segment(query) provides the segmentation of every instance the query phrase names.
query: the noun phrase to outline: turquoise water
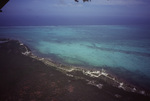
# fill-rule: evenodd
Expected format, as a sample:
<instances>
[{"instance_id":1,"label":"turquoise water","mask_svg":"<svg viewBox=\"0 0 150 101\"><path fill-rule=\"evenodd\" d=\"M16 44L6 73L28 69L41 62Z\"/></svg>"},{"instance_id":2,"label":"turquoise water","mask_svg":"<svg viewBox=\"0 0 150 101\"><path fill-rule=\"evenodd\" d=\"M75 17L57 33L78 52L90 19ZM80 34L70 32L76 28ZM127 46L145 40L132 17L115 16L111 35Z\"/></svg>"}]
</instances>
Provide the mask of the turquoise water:
<instances>
[{"instance_id":1,"label":"turquoise water","mask_svg":"<svg viewBox=\"0 0 150 101\"><path fill-rule=\"evenodd\" d=\"M138 73L149 80L150 76L150 26L134 26L100 25L95 25L89 26L84 26L24 26L4 27L0 27L0 37L8 37L13 39L17 39L23 42L29 46L35 54L41 56L50 58L58 62L66 64L73 65L88 67L93 68L102 68L106 67L114 70L117 68L123 69L132 73ZM150 83L145 79L146 83ZM118 72L123 72L122 70Z\"/></svg>"}]
</instances>

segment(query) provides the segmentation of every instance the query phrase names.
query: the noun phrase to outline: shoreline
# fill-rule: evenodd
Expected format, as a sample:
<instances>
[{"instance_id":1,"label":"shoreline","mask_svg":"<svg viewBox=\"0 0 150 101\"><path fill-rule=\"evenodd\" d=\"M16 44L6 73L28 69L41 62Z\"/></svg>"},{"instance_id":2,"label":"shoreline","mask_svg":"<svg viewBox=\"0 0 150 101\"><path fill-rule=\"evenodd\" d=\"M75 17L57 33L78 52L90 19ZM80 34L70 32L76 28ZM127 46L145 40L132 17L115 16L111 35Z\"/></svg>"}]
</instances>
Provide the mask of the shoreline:
<instances>
[{"instance_id":1,"label":"shoreline","mask_svg":"<svg viewBox=\"0 0 150 101\"><path fill-rule=\"evenodd\" d=\"M7 50L6 54L11 54L13 53L16 58L15 54L16 55L22 58L30 58L31 62L32 63L30 64L39 62L41 63L50 69L54 69L58 72L59 72L63 74L66 80L68 80L69 84L71 81L67 78L70 78L74 80L78 80L79 85L81 81L85 83L89 90L91 87L95 87L95 89L102 92L105 91L105 92L103 93L108 94L106 90L108 90L108 92L114 92L113 96L118 99L119 98L123 99L124 97L123 92L126 93L124 92L129 93L125 96L129 96L131 97L132 94L148 97L150 97L150 93L147 91L138 87L135 85L130 84L130 82L127 82L121 79L112 73L104 69L98 69L100 70L86 68L82 67L75 66L71 65L66 65L59 63L56 62L48 58L44 58L34 55L28 46L21 42L17 40L5 39L5 40L0 39L0 49L3 49L2 46L5 46L5 42L6 44L8 49L6 49L4 47L4 52L5 54L5 50ZM12 47L13 46L17 49L9 49ZM45 73L41 73L41 75L45 75ZM115 92L115 90L119 90ZM121 94L119 93L121 90ZM59 73L57 74L61 75ZM70 87L70 86L68 87L71 89ZM71 90L69 91L72 92ZM12 43L12 46L11 45ZM24 64L24 61L23 62ZM53 82L52 83L53 85ZM109 90L110 88L110 91ZM131 95L130 94L131 92Z\"/></svg>"},{"instance_id":2,"label":"shoreline","mask_svg":"<svg viewBox=\"0 0 150 101\"><path fill-rule=\"evenodd\" d=\"M42 62L46 65L55 67L58 70L66 74L67 76L74 77L74 75L72 75L72 72L80 72L87 76L91 76L90 77L104 80L105 78L105 82L106 82L113 85L113 86L118 88L121 89L122 89L129 92L134 92L136 93L145 95L150 96L150 94L138 87L128 82L122 81L124 80L119 80L118 77L117 77L103 69L99 70L95 70L87 68L74 66L72 65L73 66L68 66L58 63L55 62L50 59L42 58L32 54L33 53L28 53L30 54L25 54L25 55L38 60ZM89 84L96 86L99 84L90 83L93 81L89 81ZM81 79L83 79L82 77ZM88 81L87 79L86 81Z\"/></svg>"},{"instance_id":3,"label":"shoreline","mask_svg":"<svg viewBox=\"0 0 150 101\"><path fill-rule=\"evenodd\" d=\"M145 90L144 88L144 90L141 88L128 82L122 78L120 78L116 75L113 74L106 70L102 68L103 69L98 69L98 71L95 67L94 69L90 68L81 67L77 66L62 64L63 63L58 63L49 58L45 58L34 55L31 50L27 46L20 42L20 45L24 46L26 49L26 51L21 53L24 54L22 55L28 56L32 58L42 62L46 65L48 66L52 66L56 68L59 72L60 71L66 75L72 77L77 77L72 73L75 72L79 72L83 73L83 75L98 79L104 80L106 82L120 89L123 89L125 91L132 92L148 96L150 96L150 92ZM101 89L103 85L101 84L96 84L95 81L91 81L87 79L78 77L76 78L83 79L89 82L88 84L98 87L100 89Z\"/></svg>"}]
</instances>

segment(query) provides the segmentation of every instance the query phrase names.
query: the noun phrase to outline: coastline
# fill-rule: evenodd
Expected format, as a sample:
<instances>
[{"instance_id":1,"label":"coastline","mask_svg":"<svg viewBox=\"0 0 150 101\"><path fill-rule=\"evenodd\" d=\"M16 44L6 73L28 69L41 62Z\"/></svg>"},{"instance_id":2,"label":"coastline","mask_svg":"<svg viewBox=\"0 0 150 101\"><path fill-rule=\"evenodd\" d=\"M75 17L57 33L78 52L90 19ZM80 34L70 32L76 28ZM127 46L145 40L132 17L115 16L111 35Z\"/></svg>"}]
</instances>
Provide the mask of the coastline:
<instances>
[{"instance_id":1,"label":"coastline","mask_svg":"<svg viewBox=\"0 0 150 101\"><path fill-rule=\"evenodd\" d=\"M55 67L58 71L60 71L64 73L68 76L86 80L87 81L92 85L97 87L101 89L103 87L98 87L99 84L95 84L95 83L89 80L84 78L80 78L80 77L74 75L73 72L80 72L84 74L82 75L88 76L94 78L105 80L105 82L106 82L120 89L122 89L129 92L133 92L145 95L150 96L150 93L128 82L126 82L123 80L121 80L116 76L112 74L104 69L103 68L98 70L94 69L94 70L92 69L81 67L70 65L66 65L59 63L56 62L49 58L47 58L39 57L33 54L29 48L25 45L26 50L26 52L22 53L23 55L28 56L35 59L40 61L44 63L46 65ZM24 45L23 43L20 43L20 45Z\"/></svg>"},{"instance_id":2,"label":"coastline","mask_svg":"<svg viewBox=\"0 0 150 101\"><path fill-rule=\"evenodd\" d=\"M79 77L78 77L79 75L76 76L74 72L81 72L83 75L97 79L99 79L103 80L108 83L120 89L122 89L129 92L133 92L145 95L150 96L150 94L138 87L128 82L126 82L123 80L118 79L118 77L112 74L111 75L109 71L108 73L105 69L98 70L94 69L95 70L91 69L88 69L87 67L87 69L83 67L79 67L71 65L72 66L66 65L62 65L64 64L57 63L52 60L48 58L45 58L39 57L29 52L24 53L22 54L38 60L42 62L46 65L55 67L57 70L62 72L66 75L71 77L80 78L78 79L83 79L89 82L89 84L90 84L97 87L101 89L103 87L98 87L99 84L95 84L95 83L85 78Z\"/></svg>"},{"instance_id":3,"label":"coastline","mask_svg":"<svg viewBox=\"0 0 150 101\"><path fill-rule=\"evenodd\" d=\"M80 80L87 83L87 85L93 86L100 90L105 89L106 85L112 87L113 87L122 91L123 92L132 93L137 94L143 96L149 96L148 98L150 97L150 93L127 82L125 82L119 79L115 76L109 72L104 69L99 70L95 70L83 68L82 67L70 66L58 63L50 59L39 57L33 54L31 50L27 46L20 42L16 40L6 39L0 39L1 43L0 44L7 43L11 44L13 41L15 46L15 44L18 44L19 46L19 47L17 46L17 52L15 49L15 54L19 54L25 56L25 57L29 57L32 61L32 59L35 61L39 61L41 62L50 68L53 68L70 78L77 80ZM114 94L114 97L117 98L122 98L122 95L118 94ZM8 53L11 53L13 51L8 51Z\"/></svg>"}]
</instances>

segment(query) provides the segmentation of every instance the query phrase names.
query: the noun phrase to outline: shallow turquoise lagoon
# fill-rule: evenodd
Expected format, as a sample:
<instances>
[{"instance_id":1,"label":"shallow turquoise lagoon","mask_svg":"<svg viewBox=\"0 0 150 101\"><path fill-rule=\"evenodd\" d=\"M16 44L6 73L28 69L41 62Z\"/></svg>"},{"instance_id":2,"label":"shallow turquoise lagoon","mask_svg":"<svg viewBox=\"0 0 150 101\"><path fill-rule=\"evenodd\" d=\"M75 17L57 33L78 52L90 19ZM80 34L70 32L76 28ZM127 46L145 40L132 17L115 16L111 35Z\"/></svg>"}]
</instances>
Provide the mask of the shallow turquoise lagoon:
<instances>
[{"instance_id":1,"label":"shallow turquoise lagoon","mask_svg":"<svg viewBox=\"0 0 150 101\"><path fill-rule=\"evenodd\" d=\"M132 73L138 73L143 76L149 79L150 77L150 26L144 25L140 26L106 25L93 25L89 26L85 25L83 26L24 26L4 27L0 27L0 37L8 37L13 39L17 39L23 42L29 46L35 54L41 56L45 57L50 58L58 62L70 65L74 65L91 68L104 68L106 67L112 69L118 68L123 69ZM122 72L124 71L119 71Z\"/></svg>"}]
</instances>

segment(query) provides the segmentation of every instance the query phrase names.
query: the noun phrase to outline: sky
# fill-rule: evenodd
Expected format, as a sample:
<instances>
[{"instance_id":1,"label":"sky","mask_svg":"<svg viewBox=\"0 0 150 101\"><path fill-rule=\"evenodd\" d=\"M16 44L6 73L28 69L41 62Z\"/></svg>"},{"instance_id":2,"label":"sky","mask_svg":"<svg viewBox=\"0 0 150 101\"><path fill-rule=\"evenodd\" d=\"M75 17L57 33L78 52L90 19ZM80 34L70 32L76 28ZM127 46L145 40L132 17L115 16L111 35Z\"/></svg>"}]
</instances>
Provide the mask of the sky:
<instances>
[{"instance_id":1,"label":"sky","mask_svg":"<svg viewBox=\"0 0 150 101\"><path fill-rule=\"evenodd\" d=\"M4 26L29 25L77 25L107 25L134 24L150 24L150 0L91 0L91 2L84 2L84 4L82 0L79 0L79 2L75 2L74 0L10 0L2 9L3 13L0 13L0 26Z\"/></svg>"}]
</instances>

